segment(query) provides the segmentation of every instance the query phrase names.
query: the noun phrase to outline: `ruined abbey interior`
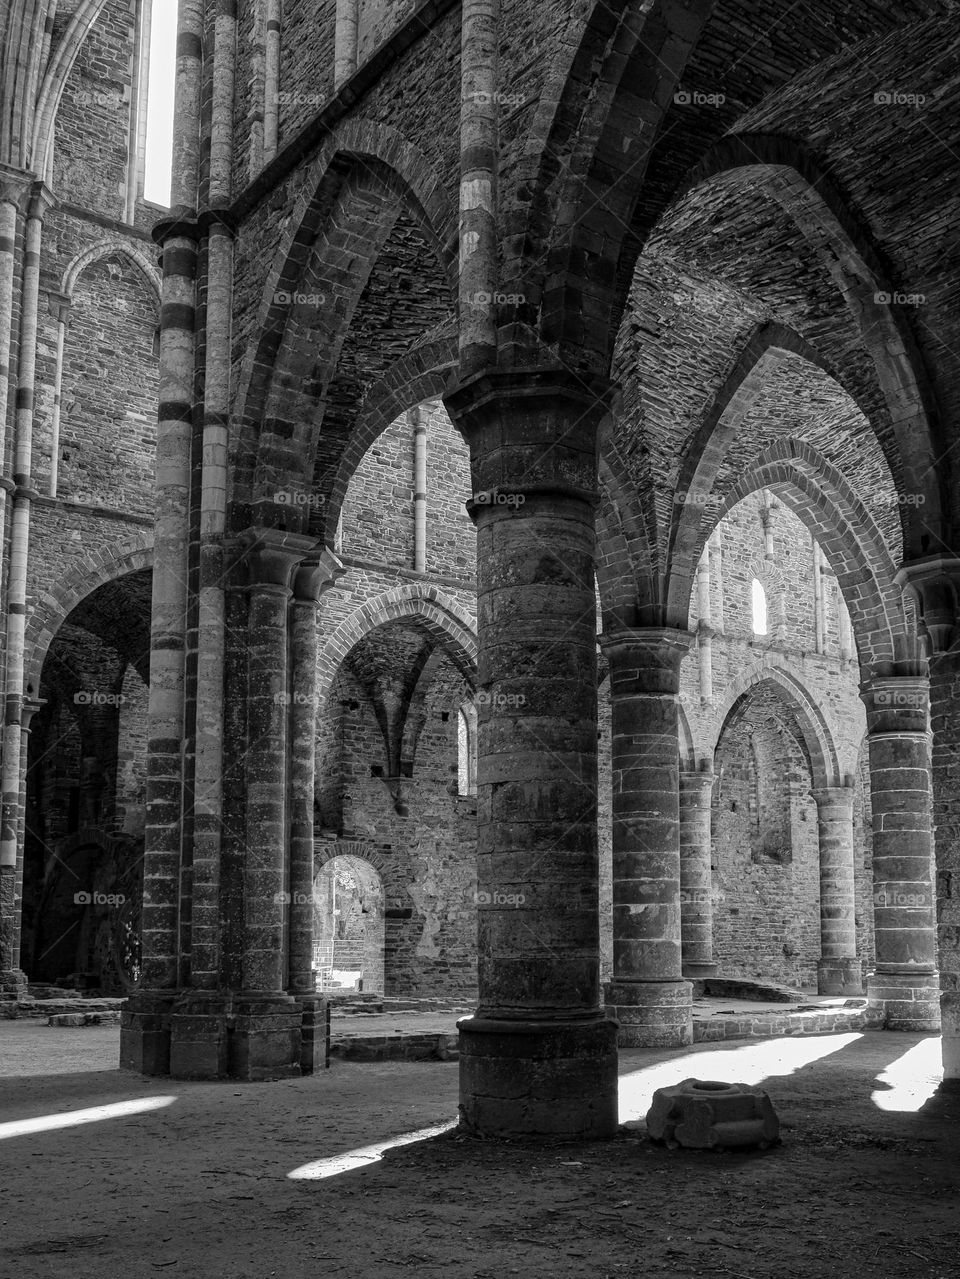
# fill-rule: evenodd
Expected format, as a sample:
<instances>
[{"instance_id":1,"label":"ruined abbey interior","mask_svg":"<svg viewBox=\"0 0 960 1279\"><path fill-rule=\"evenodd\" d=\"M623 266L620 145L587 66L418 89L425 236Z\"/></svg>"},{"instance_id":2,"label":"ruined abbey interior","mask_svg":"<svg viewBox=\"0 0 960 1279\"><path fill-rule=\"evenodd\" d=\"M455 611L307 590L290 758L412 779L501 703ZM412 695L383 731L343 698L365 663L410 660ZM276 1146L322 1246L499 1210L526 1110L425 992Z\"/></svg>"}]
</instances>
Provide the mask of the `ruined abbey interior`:
<instances>
[{"instance_id":1,"label":"ruined abbey interior","mask_svg":"<svg viewBox=\"0 0 960 1279\"><path fill-rule=\"evenodd\" d=\"M0 1154L7 1156L0 1272L27 1276L357 1274L552 1275L956 1275L960 1070L960 4L952 0L12 0L0 12L0 423L3 427L0 793ZM764 1088L781 1118L782 1141L751 1153L656 1146L643 1123L654 1091L690 1079Z\"/></svg>"}]
</instances>

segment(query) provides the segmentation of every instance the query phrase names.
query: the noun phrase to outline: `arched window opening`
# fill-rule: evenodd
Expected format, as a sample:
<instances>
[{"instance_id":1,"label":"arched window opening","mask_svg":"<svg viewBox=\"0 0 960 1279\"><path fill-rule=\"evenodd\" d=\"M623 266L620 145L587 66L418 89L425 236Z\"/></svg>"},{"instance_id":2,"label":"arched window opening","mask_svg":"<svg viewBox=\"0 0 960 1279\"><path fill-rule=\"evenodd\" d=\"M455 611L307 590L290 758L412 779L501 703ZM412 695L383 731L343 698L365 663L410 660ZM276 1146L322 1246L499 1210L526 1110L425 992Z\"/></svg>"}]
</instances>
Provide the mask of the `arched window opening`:
<instances>
[{"instance_id":1,"label":"arched window opening","mask_svg":"<svg viewBox=\"0 0 960 1279\"><path fill-rule=\"evenodd\" d=\"M470 703L458 711L458 795L469 796L477 794L476 747L476 711Z\"/></svg>"},{"instance_id":2,"label":"arched window opening","mask_svg":"<svg viewBox=\"0 0 960 1279\"><path fill-rule=\"evenodd\" d=\"M764 636L768 634L768 625L766 593L759 579L754 578L752 582L752 625L753 633L758 636Z\"/></svg>"},{"instance_id":3,"label":"arched window opening","mask_svg":"<svg viewBox=\"0 0 960 1279\"><path fill-rule=\"evenodd\" d=\"M171 199L172 154L176 64L177 0L151 0L148 38L146 116L144 151L143 197L146 201L169 208Z\"/></svg>"}]
</instances>

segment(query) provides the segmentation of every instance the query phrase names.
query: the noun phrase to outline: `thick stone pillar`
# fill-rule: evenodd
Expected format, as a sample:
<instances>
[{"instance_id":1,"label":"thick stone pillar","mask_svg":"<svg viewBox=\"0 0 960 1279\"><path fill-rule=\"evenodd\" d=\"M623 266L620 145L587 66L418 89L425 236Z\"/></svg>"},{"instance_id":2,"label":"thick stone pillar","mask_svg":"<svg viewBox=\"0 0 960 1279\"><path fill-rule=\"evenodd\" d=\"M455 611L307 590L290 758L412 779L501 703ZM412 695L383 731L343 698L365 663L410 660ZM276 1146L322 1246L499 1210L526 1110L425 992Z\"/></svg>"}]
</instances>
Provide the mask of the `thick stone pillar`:
<instances>
[{"instance_id":1,"label":"thick stone pillar","mask_svg":"<svg viewBox=\"0 0 960 1279\"><path fill-rule=\"evenodd\" d=\"M943 1089L960 1091L960 558L944 555L906 565L898 577L916 605L929 656L933 802L935 841L936 895L942 1031Z\"/></svg>"},{"instance_id":2,"label":"thick stone pillar","mask_svg":"<svg viewBox=\"0 0 960 1279\"><path fill-rule=\"evenodd\" d=\"M710 772L681 772L680 777L679 808L679 836L682 976L686 979L699 980L718 974L713 952L712 847L712 802L714 774Z\"/></svg>"},{"instance_id":3,"label":"thick stone pillar","mask_svg":"<svg viewBox=\"0 0 960 1279\"><path fill-rule=\"evenodd\" d=\"M560 370L537 370L513 373L489 372L460 385L445 402L470 444L474 496L469 507L477 527L479 686L492 694L478 710L478 952L479 1006L475 1015L460 1022L460 1115L463 1128L484 1137L541 1134L588 1138L612 1136L618 1127L616 1027L600 1006L597 824L595 547L594 512L597 499L597 438L609 387L594 388Z\"/></svg>"},{"instance_id":4,"label":"thick stone pillar","mask_svg":"<svg viewBox=\"0 0 960 1279\"><path fill-rule=\"evenodd\" d=\"M613 803L613 978L607 990L607 1010L620 1021L619 1043L623 1047L675 1047L692 1043L692 985L683 978L681 944L678 697L681 663L694 637L674 629L623 630L603 636L603 647L609 660L612 714Z\"/></svg>"},{"instance_id":5,"label":"thick stone pillar","mask_svg":"<svg viewBox=\"0 0 960 1279\"><path fill-rule=\"evenodd\" d=\"M854 791L852 787L827 787L812 792L818 807L819 839L821 957L818 963L818 991L820 995L853 996L862 994L862 971L856 948L853 810Z\"/></svg>"},{"instance_id":6,"label":"thick stone pillar","mask_svg":"<svg viewBox=\"0 0 960 1279\"><path fill-rule=\"evenodd\" d=\"M861 687L867 715L873 821L873 850L876 971L868 977L868 997L885 1008L887 1029L921 1032L940 1029L935 923L931 789L931 742L928 724L929 688L926 676L875 677Z\"/></svg>"}]
</instances>

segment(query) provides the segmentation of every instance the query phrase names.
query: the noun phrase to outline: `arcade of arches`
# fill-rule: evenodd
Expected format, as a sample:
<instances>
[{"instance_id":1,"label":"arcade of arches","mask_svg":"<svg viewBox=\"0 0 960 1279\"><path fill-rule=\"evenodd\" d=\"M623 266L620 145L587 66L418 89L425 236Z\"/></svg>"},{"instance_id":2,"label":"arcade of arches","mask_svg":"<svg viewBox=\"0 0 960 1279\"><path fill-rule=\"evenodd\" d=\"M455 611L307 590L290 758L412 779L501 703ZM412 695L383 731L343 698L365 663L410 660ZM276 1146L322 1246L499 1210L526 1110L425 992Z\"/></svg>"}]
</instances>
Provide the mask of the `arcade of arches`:
<instances>
[{"instance_id":1,"label":"arcade of arches","mask_svg":"<svg viewBox=\"0 0 960 1279\"><path fill-rule=\"evenodd\" d=\"M960 1079L960 700L955 696L960 595L960 372L956 16L951 0L783 5L723 0L588 4L363 0L180 0L171 208L143 199L143 3L94 0L79 6L6 6L0 116L0 421L5 424L0 991L7 1012L45 988L124 997L120 1063L152 1077L279 1079L321 1068L323 1008L340 994L458 1000L477 1009L460 1027L460 1119L474 1135L613 1135L618 1048L672 1048L693 1042L693 997L719 978L868 1001L889 1031L942 1032L945 1081Z\"/></svg>"}]
</instances>

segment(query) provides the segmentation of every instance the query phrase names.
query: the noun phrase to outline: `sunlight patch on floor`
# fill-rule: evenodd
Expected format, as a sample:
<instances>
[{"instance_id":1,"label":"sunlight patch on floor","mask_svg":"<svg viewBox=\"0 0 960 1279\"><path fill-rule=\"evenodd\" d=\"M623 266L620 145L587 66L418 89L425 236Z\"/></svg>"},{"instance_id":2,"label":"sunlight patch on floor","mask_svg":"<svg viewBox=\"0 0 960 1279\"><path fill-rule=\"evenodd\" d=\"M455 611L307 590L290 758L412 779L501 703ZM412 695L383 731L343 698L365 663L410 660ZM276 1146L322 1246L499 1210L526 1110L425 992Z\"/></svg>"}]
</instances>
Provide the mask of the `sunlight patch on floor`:
<instances>
[{"instance_id":1,"label":"sunlight patch on floor","mask_svg":"<svg viewBox=\"0 0 960 1279\"><path fill-rule=\"evenodd\" d=\"M0 1140L15 1137L94 1123L110 1119L122 1118L163 1108L176 1101L176 1096L157 1096L130 1100L74 1111L56 1113L0 1123Z\"/></svg>"},{"instance_id":2,"label":"sunlight patch on floor","mask_svg":"<svg viewBox=\"0 0 960 1279\"><path fill-rule=\"evenodd\" d=\"M456 1127L457 1121L452 1120L448 1122L354 1149L345 1153L304 1164L286 1175L289 1180L322 1180L379 1161L384 1151L437 1136Z\"/></svg>"},{"instance_id":3,"label":"sunlight patch on floor","mask_svg":"<svg viewBox=\"0 0 960 1279\"><path fill-rule=\"evenodd\" d=\"M894 1061L876 1078L881 1086L871 1094L871 1100L880 1110L910 1113L918 1111L936 1092L942 1076L941 1044L939 1036L933 1036L915 1045Z\"/></svg>"},{"instance_id":4,"label":"sunlight patch on floor","mask_svg":"<svg viewBox=\"0 0 960 1279\"><path fill-rule=\"evenodd\" d=\"M740 1048L694 1053L621 1074L619 1091L619 1121L623 1123L644 1118L650 1106L655 1089L676 1084L688 1078L755 1085L769 1077L789 1075L809 1064L844 1048L861 1038L861 1033L846 1033L805 1038L785 1038L747 1044Z\"/></svg>"}]
</instances>

